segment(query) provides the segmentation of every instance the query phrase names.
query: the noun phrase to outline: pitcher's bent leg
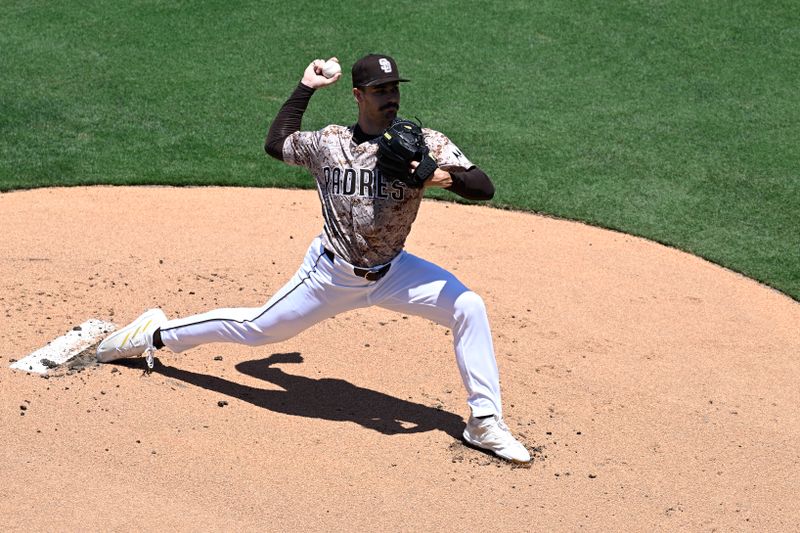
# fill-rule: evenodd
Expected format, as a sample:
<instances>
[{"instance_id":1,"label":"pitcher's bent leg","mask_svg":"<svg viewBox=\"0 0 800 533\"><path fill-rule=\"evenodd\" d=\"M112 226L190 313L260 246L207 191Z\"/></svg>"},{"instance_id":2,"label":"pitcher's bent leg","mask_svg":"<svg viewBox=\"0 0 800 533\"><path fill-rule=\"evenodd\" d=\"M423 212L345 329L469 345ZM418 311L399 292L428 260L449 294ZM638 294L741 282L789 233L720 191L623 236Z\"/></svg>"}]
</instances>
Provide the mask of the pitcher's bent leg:
<instances>
[{"instance_id":1,"label":"pitcher's bent leg","mask_svg":"<svg viewBox=\"0 0 800 533\"><path fill-rule=\"evenodd\" d=\"M473 416L502 415L502 406L498 372L489 322L484 303L481 297L466 287L453 275L439 266L403 251L403 257L399 259L385 279L386 284L373 294L373 302L381 307L426 318L451 329L453 333L456 362L468 396L468 402Z\"/></svg>"}]
</instances>

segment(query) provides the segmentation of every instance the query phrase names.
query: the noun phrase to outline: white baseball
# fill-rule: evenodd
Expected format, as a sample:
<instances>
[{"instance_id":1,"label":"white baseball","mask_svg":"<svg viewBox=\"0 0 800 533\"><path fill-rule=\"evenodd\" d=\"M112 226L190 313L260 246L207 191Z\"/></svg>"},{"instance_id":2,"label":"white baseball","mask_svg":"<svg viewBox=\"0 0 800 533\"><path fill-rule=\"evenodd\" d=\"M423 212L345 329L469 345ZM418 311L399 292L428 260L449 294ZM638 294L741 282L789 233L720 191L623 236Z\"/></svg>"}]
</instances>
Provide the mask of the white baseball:
<instances>
[{"instance_id":1,"label":"white baseball","mask_svg":"<svg viewBox=\"0 0 800 533\"><path fill-rule=\"evenodd\" d=\"M322 71L323 75L327 78L332 78L337 74L341 72L341 67L337 61L329 60L324 63L322 67Z\"/></svg>"}]
</instances>

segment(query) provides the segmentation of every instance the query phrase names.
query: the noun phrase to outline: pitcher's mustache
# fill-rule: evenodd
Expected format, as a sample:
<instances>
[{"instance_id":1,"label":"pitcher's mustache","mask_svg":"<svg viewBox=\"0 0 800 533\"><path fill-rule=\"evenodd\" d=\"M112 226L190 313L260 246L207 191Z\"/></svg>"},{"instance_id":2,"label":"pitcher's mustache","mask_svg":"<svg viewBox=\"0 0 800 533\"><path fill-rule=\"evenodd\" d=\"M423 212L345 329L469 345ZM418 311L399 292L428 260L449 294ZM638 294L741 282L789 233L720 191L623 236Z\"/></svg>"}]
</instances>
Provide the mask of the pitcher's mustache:
<instances>
[{"instance_id":1,"label":"pitcher's mustache","mask_svg":"<svg viewBox=\"0 0 800 533\"><path fill-rule=\"evenodd\" d=\"M388 103L380 108L379 110L383 110L392 109L399 110L399 104L395 103Z\"/></svg>"}]
</instances>

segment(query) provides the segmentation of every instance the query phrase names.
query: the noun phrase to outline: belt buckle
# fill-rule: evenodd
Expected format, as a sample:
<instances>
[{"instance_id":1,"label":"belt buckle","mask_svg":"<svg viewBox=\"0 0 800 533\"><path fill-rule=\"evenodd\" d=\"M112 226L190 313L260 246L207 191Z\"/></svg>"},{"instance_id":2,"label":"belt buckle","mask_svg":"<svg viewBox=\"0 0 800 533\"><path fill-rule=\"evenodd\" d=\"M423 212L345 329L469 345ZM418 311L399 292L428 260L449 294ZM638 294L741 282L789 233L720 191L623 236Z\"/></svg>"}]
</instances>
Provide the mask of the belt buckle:
<instances>
[{"instance_id":1,"label":"belt buckle","mask_svg":"<svg viewBox=\"0 0 800 533\"><path fill-rule=\"evenodd\" d=\"M382 279L388 271L391 265L392 264L388 264L376 270L363 269L359 268L354 268L354 273L358 276L362 277L368 281L372 281L373 282Z\"/></svg>"}]
</instances>

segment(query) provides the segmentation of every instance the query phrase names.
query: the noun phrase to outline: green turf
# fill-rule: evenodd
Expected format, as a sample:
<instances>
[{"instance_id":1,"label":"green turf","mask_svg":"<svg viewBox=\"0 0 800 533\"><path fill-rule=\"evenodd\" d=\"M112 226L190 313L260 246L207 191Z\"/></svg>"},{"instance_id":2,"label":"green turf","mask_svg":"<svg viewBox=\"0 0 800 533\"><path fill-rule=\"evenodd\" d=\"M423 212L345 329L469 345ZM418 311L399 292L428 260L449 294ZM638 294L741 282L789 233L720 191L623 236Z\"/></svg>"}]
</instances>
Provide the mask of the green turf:
<instances>
[{"instance_id":1,"label":"green turf","mask_svg":"<svg viewBox=\"0 0 800 533\"><path fill-rule=\"evenodd\" d=\"M695 253L800 298L800 134L800 12L795 1L507 1L363 2L204 2L158 1L61 3L6 0L0 24L0 190L95 183L310 187L308 174L263 156L263 139L269 122L311 59L337 54L346 67L365 52L380 51L393 54L412 83L404 86L402 112L448 134L497 184L496 206L548 213L640 235ZM355 111L345 75L344 82L316 94L303 122L306 129L354 121Z\"/></svg>"}]
</instances>

